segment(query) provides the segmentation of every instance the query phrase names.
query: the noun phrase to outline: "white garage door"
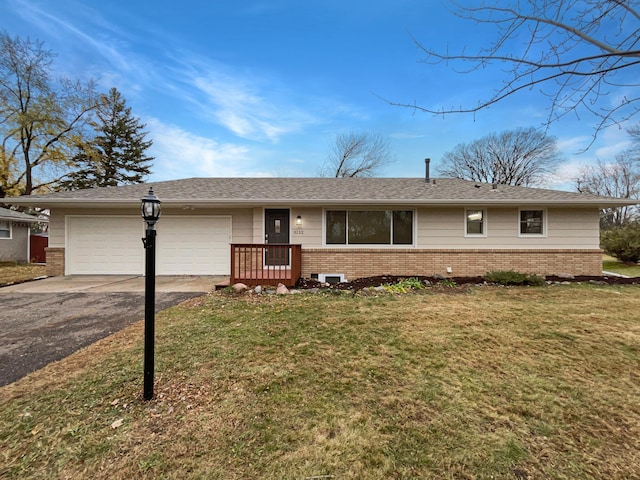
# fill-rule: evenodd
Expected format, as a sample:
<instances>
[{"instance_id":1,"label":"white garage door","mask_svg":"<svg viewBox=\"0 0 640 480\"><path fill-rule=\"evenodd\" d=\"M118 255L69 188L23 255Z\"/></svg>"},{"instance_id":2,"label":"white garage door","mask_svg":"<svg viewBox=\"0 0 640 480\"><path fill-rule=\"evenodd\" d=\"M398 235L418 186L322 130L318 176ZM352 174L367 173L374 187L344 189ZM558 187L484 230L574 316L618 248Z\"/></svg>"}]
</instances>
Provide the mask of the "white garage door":
<instances>
[{"instance_id":1,"label":"white garage door","mask_svg":"<svg viewBox=\"0 0 640 480\"><path fill-rule=\"evenodd\" d=\"M231 217L161 217L157 225L157 262L156 271L158 275L229 275L230 268Z\"/></svg>"},{"instance_id":2,"label":"white garage door","mask_svg":"<svg viewBox=\"0 0 640 480\"><path fill-rule=\"evenodd\" d=\"M144 234L143 222L140 217L133 216L119 217L110 217L106 216L92 217L67 217L67 242L65 252L67 274L134 274L139 275L144 273L144 253L141 239Z\"/></svg>"},{"instance_id":3,"label":"white garage door","mask_svg":"<svg viewBox=\"0 0 640 480\"><path fill-rule=\"evenodd\" d=\"M67 218L66 274L144 274L144 251L141 239L144 235L144 223L139 216L97 217L71 216ZM180 217L162 216L157 226L156 274L161 275L229 275L230 268L231 217Z\"/></svg>"}]
</instances>

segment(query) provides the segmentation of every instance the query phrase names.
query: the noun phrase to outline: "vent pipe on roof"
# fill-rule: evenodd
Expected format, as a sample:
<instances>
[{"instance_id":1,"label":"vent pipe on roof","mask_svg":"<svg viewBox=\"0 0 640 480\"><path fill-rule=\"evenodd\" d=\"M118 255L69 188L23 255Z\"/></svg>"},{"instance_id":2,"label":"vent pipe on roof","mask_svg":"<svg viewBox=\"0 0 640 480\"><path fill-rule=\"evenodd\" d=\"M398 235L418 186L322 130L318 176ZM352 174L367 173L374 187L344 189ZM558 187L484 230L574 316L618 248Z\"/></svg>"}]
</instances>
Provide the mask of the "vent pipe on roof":
<instances>
[{"instance_id":1,"label":"vent pipe on roof","mask_svg":"<svg viewBox=\"0 0 640 480\"><path fill-rule=\"evenodd\" d=\"M425 161L425 170L426 168L425 177L425 182L428 183L430 182L430 158L426 158Z\"/></svg>"}]
</instances>

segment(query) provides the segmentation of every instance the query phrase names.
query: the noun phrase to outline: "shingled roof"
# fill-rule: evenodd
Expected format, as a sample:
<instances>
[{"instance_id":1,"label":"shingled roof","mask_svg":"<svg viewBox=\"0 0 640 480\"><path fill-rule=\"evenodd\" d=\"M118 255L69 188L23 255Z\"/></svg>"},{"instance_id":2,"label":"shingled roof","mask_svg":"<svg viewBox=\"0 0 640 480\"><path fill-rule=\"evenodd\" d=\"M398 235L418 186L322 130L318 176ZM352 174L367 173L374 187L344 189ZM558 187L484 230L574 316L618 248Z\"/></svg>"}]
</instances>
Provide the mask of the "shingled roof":
<instances>
[{"instance_id":1,"label":"shingled roof","mask_svg":"<svg viewBox=\"0 0 640 480\"><path fill-rule=\"evenodd\" d=\"M113 187L107 187L3 199L17 205L33 205L46 208L58 205L115 206L129 206L138 205L151 186L164 205L199 205L203 206L238 205L353 205L357 204L447 205L477 204L490 205L550 205L554 204L571 205L616 206L634 204L636 200L622 199L555 190L498 185L447 178L426 180L423 178L191 178L186 179Z\"/></svg>"},{"instance_id":2,"label":"shingled roof","mask_svg":"<svg viewBox=\"0 0 640 480\"><path fill-rule=\"evenodd\" d=\"M40 220L36 216L30 215L20 212L0 207L0 220L9 220L19 222L37 222Z\"/></svg>"}]
</instances>

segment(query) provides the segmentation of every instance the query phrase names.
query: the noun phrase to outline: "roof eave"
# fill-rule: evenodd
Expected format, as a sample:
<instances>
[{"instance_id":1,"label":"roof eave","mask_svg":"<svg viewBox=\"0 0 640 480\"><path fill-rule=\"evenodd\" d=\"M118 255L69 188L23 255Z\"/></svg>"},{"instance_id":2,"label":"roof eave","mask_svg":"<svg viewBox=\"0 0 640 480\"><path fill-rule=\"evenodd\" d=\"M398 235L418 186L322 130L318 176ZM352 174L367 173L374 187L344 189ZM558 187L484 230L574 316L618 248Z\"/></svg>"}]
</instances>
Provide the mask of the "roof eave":
<instances>
[{"instance_id":1,"label":"roof eave","mask_svg":"<svg viewBox=\"0 0 640 480\"><path fill-rule=\"evenodd\" d=\"M592 199L567 199L563 200L543 199L396 199L256 199L172 199L162 199L162 206L171 207L198 206L203 207L251 207L268 205L273 206L290 206L294 205L305 206L350 205L400 205L423 206L463 206L467 205L504 206L536 205L543 206L571 206L607 208L635 205L638 201L632 200L600 198ZM11 204L23 206L36 206L46 208L58 207L89 208L137 208L140 204L140 200L126 199L91 199L47 198L22 197L11 199Z\"/></svg>"}]
</instances>

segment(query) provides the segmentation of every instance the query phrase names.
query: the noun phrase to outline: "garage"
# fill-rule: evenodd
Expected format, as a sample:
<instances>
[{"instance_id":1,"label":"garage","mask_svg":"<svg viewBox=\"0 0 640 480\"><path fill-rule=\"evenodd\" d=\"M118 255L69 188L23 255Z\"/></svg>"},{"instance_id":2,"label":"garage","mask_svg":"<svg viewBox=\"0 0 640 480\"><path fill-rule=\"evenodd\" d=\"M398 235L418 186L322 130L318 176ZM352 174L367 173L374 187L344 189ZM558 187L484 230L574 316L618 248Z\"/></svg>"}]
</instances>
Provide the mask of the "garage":
<instances>
[{"instance_id":1,"label":"garage","mask_svg":"<svg viewBox=\"0 0 640 480\"><path fill-rule=\"evenodd\" d=\"M66 216L66 274L119 274L142 275L144 271L144 252L141 239L144 235L144 224L139 216ZM157 239L156 273L160 275L229 275L230 268L231 216L163 216L156 226L158 232Z\"/></svg>"}]
</instances>

